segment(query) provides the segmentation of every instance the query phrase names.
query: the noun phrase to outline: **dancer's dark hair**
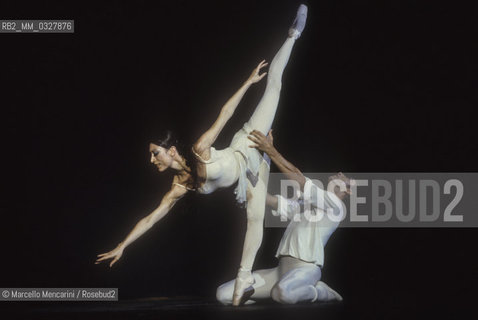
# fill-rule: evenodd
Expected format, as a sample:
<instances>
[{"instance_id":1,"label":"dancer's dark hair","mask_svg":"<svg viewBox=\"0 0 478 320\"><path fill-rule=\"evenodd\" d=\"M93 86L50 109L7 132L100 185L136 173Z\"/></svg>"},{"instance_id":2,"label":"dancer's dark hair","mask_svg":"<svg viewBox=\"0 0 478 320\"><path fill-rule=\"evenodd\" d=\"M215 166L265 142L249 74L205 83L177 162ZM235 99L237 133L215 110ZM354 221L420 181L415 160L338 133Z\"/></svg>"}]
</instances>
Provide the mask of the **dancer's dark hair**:
<instances>
[{"instance_id":1,"label":"dancer's dark hair","mask_svg":"<svg viewBox=\"0 0 478 320\"><path fill-rule=\"evenodd\" d=\"M192 186L187 186L194 188L196 191L198 187L198 180L196 166L196 159L192 152L191 148L188 148L183 145L173 131L169 130L165 130L162 134L159 135L159 139L154 140L151 142L163 148L168 149L174 146L178 152L186 161L187 166L191 169L190 173L193 179Z\"/></svg>"},{"instance_id":2,"label":"dancer's dark hair","mask_svg":"<svg viewBox=\"0 0 478 320\"><path fill-rule=\"evenodd\" d=\"M153 141L153 143L166 149L168 149L174 145L179 152L179 148L180 148L178 139L176 137L172 131L168 130L166 130L160 138Z\"/></svg>"}]
</instances>

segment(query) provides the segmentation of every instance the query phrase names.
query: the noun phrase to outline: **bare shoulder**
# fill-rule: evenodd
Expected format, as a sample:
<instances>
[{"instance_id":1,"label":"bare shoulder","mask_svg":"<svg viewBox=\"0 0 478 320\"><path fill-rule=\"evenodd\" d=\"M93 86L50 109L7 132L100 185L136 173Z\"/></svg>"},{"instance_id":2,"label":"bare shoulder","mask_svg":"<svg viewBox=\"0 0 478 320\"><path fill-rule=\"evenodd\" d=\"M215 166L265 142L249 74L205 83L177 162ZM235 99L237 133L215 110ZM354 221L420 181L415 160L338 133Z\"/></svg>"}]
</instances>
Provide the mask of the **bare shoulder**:
<instances>
[{"instance_id":1,"label":"bare shoulder","mask_svg":"<svg viewBox=\"0 0 478 320\"><path fill-rule=\"evenodd\" d=\"M183 197L188 191L189 190L185 188L178 184L173 183L171 186L171 188L167 194L165 195L172 200L177 200Z\"/></svg>"},{"instance_id":2,"label":"bare shoulder","mask_svg":"<svg viewBox=\"0 0 478 320\"><path fill-rule=\"evenodd\" d=\"M176 175L173 179L170 192L172 196L182 196L188 192L189 191L194 191L194 184L193 177L190 175L189 175L181 177L177 176Z\"/></svg>"},{"instance_id":3,"label":"bare shoulder","mask_svg":"<svg viewBox=\"0 0 478 320\"><path fill-rule=\"evenodd\" d=\"M195 156L200 158L199 160L207 161L210 157L210 150L211 146L210 144L205 142L202 136L200 139L193 144L192 149L193 152Z\"/></svg>"}]
</instances>

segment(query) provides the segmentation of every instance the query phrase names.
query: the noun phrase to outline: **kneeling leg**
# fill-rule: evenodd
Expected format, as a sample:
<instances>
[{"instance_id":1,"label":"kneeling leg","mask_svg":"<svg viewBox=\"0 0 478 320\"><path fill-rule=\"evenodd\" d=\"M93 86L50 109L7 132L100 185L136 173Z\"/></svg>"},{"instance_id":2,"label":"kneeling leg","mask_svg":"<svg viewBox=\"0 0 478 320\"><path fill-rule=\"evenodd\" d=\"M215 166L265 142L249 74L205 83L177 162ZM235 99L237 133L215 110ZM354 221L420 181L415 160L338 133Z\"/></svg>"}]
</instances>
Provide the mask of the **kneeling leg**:
<instances>
[{"instance_id":1,"label":"kneeling leg","mask_svg":"<svg viewBox=\"0 0 478 320\"><path fill-rule=\"evenodd\" d=\"M318 296L315 284L320 280L321 274L321 269L317 266L303 266L288 271L274 287L271 292L272 299L279 303L288 304L294 304L298 302L305 301L312 302L317 300Z\"/></svg>"}]
</instances>

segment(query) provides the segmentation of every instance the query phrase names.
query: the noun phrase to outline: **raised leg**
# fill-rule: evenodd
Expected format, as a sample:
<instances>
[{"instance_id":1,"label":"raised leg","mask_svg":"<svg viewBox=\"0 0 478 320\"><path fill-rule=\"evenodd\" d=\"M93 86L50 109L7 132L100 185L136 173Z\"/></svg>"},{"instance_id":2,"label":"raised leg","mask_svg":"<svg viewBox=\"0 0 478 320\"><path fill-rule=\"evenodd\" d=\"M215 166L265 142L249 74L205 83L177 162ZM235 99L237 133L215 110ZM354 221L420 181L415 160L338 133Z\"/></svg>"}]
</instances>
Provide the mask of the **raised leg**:
<instances>
[{"instance_id":1,"label":"raised leg","mask_svg":"<svg viewBox=\"0 0 478 320\"><path fill-rule=\"evenodd\" d=\"M258 130L265 134L269 131L272 125L278 105L282 83L282 74L288 62L295 40L293 37L288 37L280 49L275 56L270 65L267 78L267 83L265 91L253 114L247 123L248 126L252 129Z\"/></svg>"},{"instance_id":2,"label":"raised leg","mask_svg":"<svg viewBox=\"0 0 478 320\"><path fill-rule=\"evenodd\" d=\"M247 124L252 129L258 130L265 134L269 131L272 125L278 105L282 83L282 74L287 64L296 39L299 38L306 24L307 12L307 7L304 5L300 5L294 22L289 31L289 36L274 57L270 65L268 73L266 89L259 103Z\"/></svg>"}]
</instances>

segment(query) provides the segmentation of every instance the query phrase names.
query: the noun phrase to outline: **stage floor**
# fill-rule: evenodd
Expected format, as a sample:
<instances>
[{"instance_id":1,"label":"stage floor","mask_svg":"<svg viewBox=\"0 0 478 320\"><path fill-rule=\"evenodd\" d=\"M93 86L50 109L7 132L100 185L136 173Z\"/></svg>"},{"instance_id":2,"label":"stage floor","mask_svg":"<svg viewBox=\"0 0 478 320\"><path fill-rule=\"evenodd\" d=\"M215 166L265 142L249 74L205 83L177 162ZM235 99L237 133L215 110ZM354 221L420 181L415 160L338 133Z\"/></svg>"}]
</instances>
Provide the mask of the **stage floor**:
<instances>
[{"instance_id":1,"label":"stage floor","mask_svg":"<svg viewBox=\"0 0 478 320\"><path fill-rule=\"evenodd\" d=\"M403 300L396 303L379 303L372 301L366 302L366 297L360 297L342 302L336 302L290 305L281 305L271 301L263 301L253 305L243 306L238 308L222 305L212 299L210 300L198 297L155 297L131 300L123 300L116 302L97 302L33 303L17 302L0 305L2 319L46 319L50 320L61 319L139 319L143 320L154 319L246 319L250 320L257 319L353 319L423 319L424 317L437 316L441 318L470 319L471 314L465 312L465 308L460 308L450 305L436 304L426 299L416 299L412 296L410 300Z\"/></svg>"},{"instance_id":2,"label":"stage floor","mask_svg":"<svg viewBox=\"0 0 478 320\"><path fill-rule=\"evenodd\" d=\"M198 319L237 319L235 318L262 319L272 317L289 319L296 316L310 316L331 319L340 319L344 313L344 304L336 302L290 305L281 305L271 301L263 301L258 303L237 308L229 306L224 306L215 301L197 297L177 297L173 298L161 297L153 297L144 299L128 300L123 300L116 302L78 302L53 303L47 302L39 303L11 302L0 307L4 311L0 314L8 314L8 319L104 319Z\"/></svg>"}]
</instances>

